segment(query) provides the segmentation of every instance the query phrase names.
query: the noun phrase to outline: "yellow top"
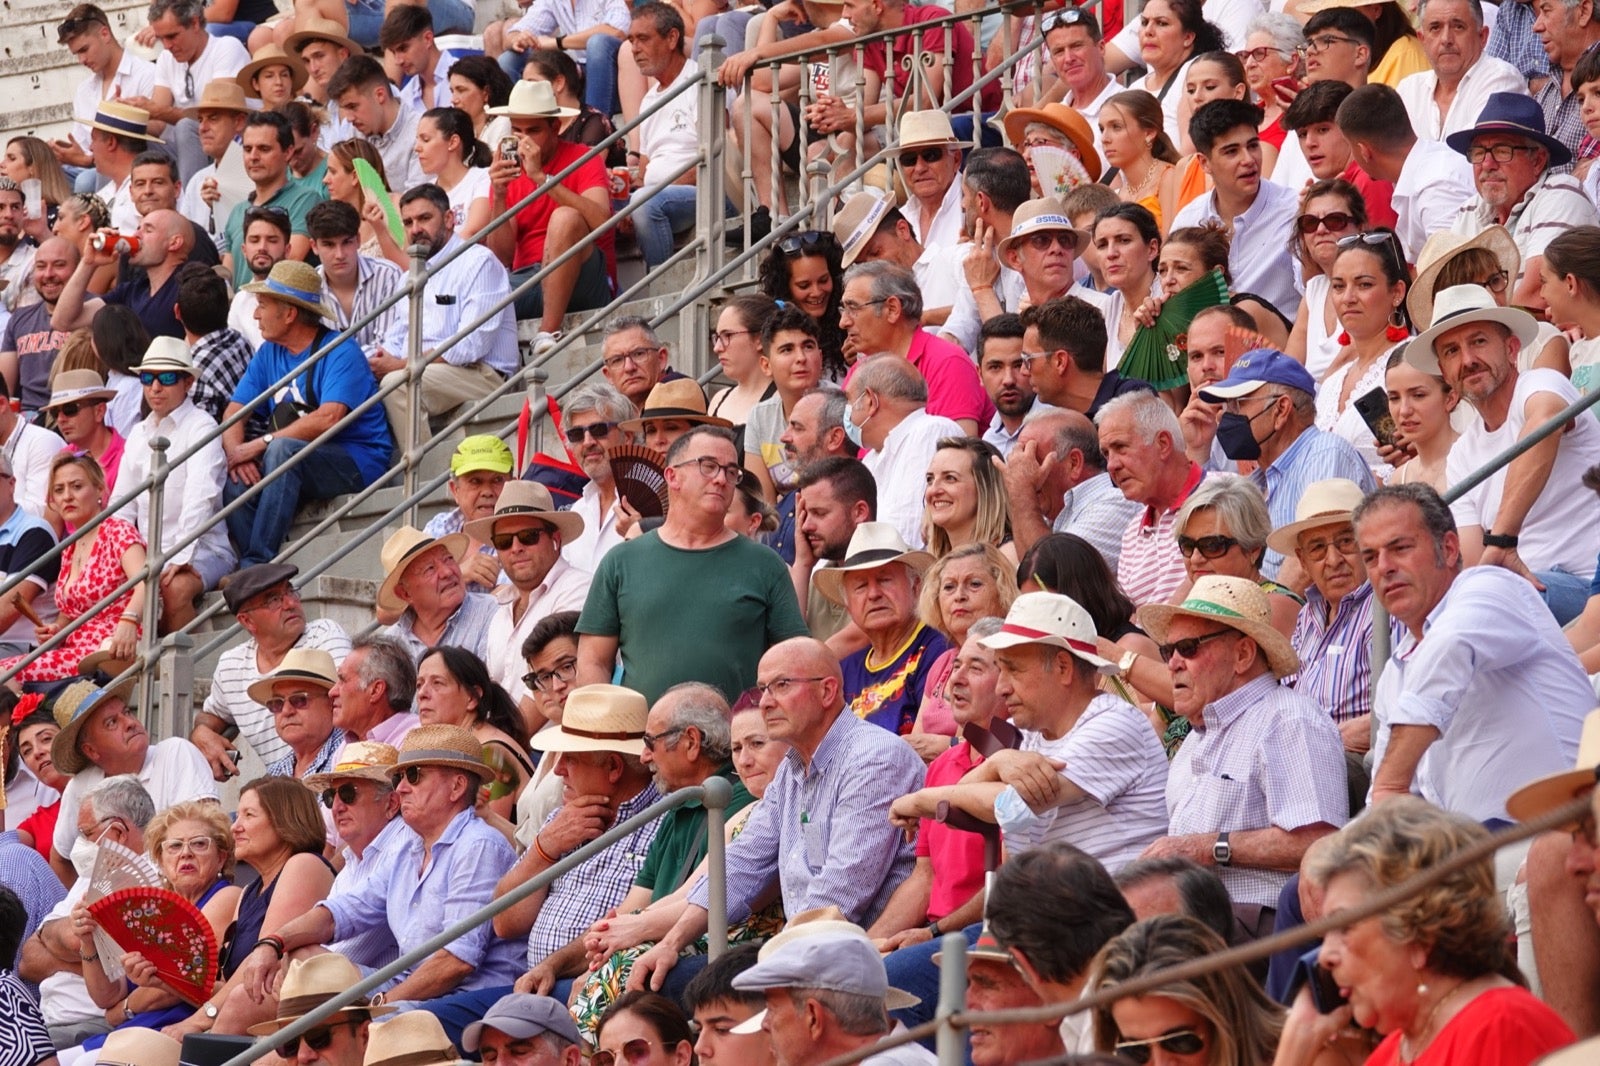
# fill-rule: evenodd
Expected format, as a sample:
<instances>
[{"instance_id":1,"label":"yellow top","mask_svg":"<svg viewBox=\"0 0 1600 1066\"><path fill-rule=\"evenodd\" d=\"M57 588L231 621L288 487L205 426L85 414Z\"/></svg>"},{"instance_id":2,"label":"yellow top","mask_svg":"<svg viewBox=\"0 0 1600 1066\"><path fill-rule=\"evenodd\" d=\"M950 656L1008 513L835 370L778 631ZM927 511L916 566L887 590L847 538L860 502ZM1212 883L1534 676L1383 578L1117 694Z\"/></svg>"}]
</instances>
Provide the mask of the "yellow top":
<instances>
[{"instance_id":1,"label":"yellow top","mask_svg":"<svg viewBox=\"0 0 1600 1066\"><path fill-rule=\"evenodd\" d=\"M1431 69L1427 58L1416 36L1407 35L1399 38L1393 43L1377 66L1369 74L1369 83L1382 83L1396 89L1400 81L1411 74Z\"/></svg>"}]
</instances>

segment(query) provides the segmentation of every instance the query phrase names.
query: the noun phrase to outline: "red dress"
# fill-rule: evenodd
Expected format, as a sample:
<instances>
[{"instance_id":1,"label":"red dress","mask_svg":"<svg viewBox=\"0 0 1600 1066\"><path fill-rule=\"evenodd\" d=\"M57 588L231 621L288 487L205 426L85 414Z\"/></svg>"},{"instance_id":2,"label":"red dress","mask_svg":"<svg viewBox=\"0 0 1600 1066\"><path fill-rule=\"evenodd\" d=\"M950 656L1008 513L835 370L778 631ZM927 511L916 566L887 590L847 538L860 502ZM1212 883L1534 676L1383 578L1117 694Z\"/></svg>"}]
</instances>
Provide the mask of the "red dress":
<instances>
[{"instance_id":1,"label":"red dress","mask_svg":"<svg viewBox=\"0 0 1600 1066\"><path fill-rule=\"evenodd\" d=\"M59 579L53 592L62 621L78 617L126 580L121 559L129 547L146 543L132 523L116 518L109 518L102 523L86 566L76 580L69 582L74 555L82 545L81 541L68 546L62 553ZM96 613L54 648L35 659L16 676L25 681L57 680L74 676L81 660L98 649L115 629L121 613L127 610L132 598L131 589ZM22 657L0 658L0 669L9 668Z\"/></svg>"},{"instance_id":2,"label":"red dress","mask_svg":"<svg viewBox=\"0 0 1600 1066\"><path fill-rule=\"evenodd\" d=\"M1549 1053L1573 1043L1575 1037L1559 1015L1523 988L1496 988L1478 995L1454 1016L1413 1062L1417 1066L1528 1066ZM1400 1062L1400 1031L1391 1032L1368 1059L1365 1066L1397 1066Z\"/></svg>"}]
</instances>

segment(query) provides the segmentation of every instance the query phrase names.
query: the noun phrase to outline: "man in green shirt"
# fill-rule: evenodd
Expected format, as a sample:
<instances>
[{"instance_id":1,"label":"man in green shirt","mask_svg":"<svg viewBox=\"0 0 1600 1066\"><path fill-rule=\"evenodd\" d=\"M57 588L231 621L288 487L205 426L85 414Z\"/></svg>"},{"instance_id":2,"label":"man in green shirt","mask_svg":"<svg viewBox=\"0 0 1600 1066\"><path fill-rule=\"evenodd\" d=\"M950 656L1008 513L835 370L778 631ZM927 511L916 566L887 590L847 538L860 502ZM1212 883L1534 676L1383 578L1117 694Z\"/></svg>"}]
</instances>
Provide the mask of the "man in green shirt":
<instances>
[{"instance_id":1,"label":"man in green shirt","mask_svg":"<svg viewBox=\"0 0 1600 1066\"><path fill-rule=\"evenodd\" d=\"M220 246L225 266L229 269L236 290L252 280L252 270L244 251L246 212L252 208L282 211L287 217L291 233L286 258L303 262L310 253L310 240L306 227L306 213L324 198L320 191L291 180L289 160L293 142L292 128L287 118L275 111L252 112L248 117L241 140L245 170L256 187L248 202L237 204L229 214Z\"/></svg>"}]
</instances>

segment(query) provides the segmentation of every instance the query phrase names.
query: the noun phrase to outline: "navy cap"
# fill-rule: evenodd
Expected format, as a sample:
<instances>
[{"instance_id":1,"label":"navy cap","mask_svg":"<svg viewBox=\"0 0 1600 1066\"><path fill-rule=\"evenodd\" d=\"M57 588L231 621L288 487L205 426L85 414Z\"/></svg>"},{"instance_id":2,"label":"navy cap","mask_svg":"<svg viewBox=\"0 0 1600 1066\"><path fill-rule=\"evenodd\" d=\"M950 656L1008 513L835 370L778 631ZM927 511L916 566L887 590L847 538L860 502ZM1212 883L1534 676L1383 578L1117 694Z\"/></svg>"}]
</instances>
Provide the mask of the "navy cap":
<instances>
[{"instance_id":1,"label":"navy cap","mask_svg":"<svg viewBox=\"0 0 1600 1066\"><path fill-rule=\"evenodd\" d=\"M1267 384L1284 385L1315 395L1317 386L1314 379L1301 363L1280 351L1268 348L1258 348L1244 353L1235 363L1224 380L1201 388L1199 398L1210 403L1217 403L1249 395Z\"/></svg>"}]
</instances>

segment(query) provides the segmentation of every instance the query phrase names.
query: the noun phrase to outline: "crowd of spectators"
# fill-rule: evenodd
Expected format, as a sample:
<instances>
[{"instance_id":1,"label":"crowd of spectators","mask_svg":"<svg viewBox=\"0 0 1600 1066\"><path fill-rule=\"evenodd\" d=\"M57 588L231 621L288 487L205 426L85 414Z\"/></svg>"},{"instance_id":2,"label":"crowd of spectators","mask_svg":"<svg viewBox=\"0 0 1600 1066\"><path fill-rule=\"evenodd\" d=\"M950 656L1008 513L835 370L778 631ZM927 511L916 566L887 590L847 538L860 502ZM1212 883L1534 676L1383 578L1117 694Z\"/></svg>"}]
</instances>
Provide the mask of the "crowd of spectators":
<instances>
[{"instance_id":1,"label":"crowd of spectators","mask_svg":"<svg viewBox=\"0 0 1600 1066\"><path fill-rule=\"evenodd\" d=\"M0 1062L8 1066L177 1066L186 1041L269 1035L559 864L563 872L284 1046L279 1056L328 1065L818 1063L934 1017L946 935L964 934L973 1008L1062 1007L1180 965L1194 973L1049 1022L973 1023L969 1061L1311 1066L1587 1063L1600 1041L1600 426L1589 410L1532 439L1600 382L1600 20L1587 2L1150 0L934 23L946 9L886 0L728 10L713 2L533 2L499 22L463 4L155 0L132 48L91 3L60 22L59 42L88 68L67 139L13 139L0 170L0 576L20 575L0 605L0 756ZM313 616L281 551L300 508L382 482L407 436L490 394L561 341L564 316L614 299L619 251L659 267L695 229L700 79L729 87L727 230L761 237L790 214L789 178L843 177L868 153L891 159L893 177L856 182L760 257L757 282L675 352L649 319L615 315L603 327L599 376L564 393L556 425L578 479L540 478L495 434L456 443L442 512L383 539L370 618L353 629ZM94 908L104 867L139 853L217 942L216 980L198 993L164 978L162 938L114 951ZM146 638L184 629L213 590L236 626L186 736L156 736L131 679ZM729 951L711 959L708 810L692 801L566 861L674 791L725 780ZM1433 883L1404 902L1255 965L1192 965L1332 914L1431 870ZM1463 866L1448 861L1489 834L1590 796L1592 813ZM329 345L404 285L413 246L431 274L419 319L397 306ZM612 466L616 448L657 458L658 502ZM722 69L702 72L694 43L715 32L729 44ZM692 376L703 344L723 376L710 398ZM915 1041L865 1061L931 1064ZM611 155L590 149L641 115Z\"/></svg>"}]
</instances>

